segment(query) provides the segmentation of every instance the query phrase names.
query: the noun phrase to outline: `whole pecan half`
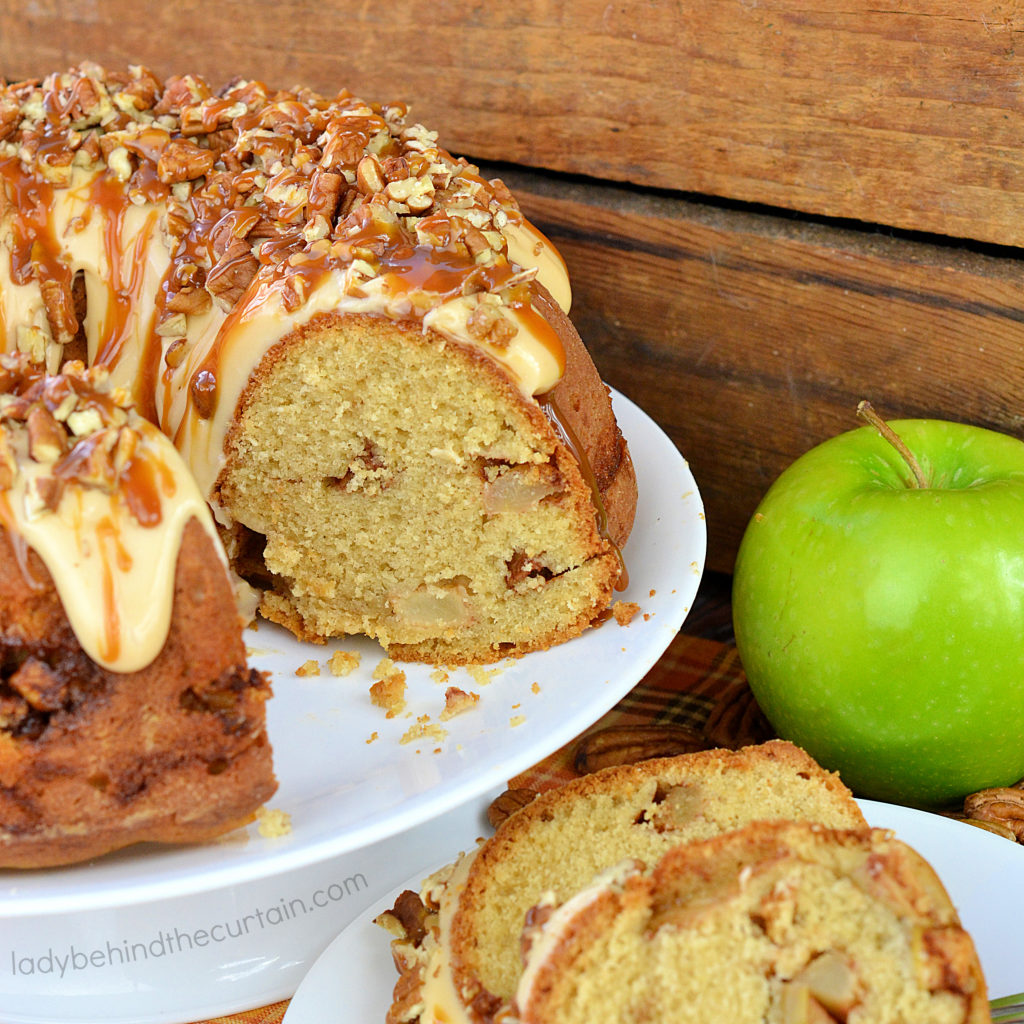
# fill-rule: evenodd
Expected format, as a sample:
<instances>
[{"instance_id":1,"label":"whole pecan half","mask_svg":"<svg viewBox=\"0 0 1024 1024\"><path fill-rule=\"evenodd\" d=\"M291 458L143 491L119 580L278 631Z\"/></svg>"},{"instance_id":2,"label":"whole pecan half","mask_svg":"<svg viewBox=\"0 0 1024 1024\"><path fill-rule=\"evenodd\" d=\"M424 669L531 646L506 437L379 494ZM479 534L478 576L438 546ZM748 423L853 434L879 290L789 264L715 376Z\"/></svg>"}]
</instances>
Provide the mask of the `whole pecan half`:
<instances>
[{"instance_id":1,"label":"whole pecan half","mask_svg":"<svg viewBox=\"0 0 1024 1024\"><path fill-rule=\"evenodd\" d=\"M1024 842L1024 789L1013 787L997 787L982 790L966 797L964 804L964 814L968 818L983 822L991 822L1006 827L1012 831L1018 842Z\"/></svg>"},{"instance_id":2,"label":"whole pecan half","mask_svg":"<svg viewBox=\"0 0 1024 1024\"><path fill-rule=\"evenodd\" d=\"M588 734L578 743L574 757L574 768L583 775L610 766L637 762L657 757L671 756L706 749L712 745L704 735L682 725L662 725L651 724L607 727Z\"/></svg>"}]
</instances>

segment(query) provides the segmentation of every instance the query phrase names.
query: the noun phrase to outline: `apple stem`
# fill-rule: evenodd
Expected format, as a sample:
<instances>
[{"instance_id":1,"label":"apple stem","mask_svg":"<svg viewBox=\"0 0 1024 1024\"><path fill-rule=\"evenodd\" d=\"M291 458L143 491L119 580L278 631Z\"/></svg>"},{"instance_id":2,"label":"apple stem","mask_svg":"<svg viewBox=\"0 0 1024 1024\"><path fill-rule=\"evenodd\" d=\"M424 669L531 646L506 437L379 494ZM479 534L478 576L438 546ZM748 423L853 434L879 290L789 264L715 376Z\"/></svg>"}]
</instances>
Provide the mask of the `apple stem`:
<instances>
[{"instance_id":1,"label":"apple stem","mask_svg":"<svg viewBox=\"0 0 1024 1024\"><path fill-rule=\"evenodd\" d=\"M895 448L910 469L914 480L912 487L923 489L927 489L929 485L928 481L917 459L903 440L875 410L869 401L861 400L857 407L857 414L877 430L879 434Z\"/></svg>"}]
</instances>

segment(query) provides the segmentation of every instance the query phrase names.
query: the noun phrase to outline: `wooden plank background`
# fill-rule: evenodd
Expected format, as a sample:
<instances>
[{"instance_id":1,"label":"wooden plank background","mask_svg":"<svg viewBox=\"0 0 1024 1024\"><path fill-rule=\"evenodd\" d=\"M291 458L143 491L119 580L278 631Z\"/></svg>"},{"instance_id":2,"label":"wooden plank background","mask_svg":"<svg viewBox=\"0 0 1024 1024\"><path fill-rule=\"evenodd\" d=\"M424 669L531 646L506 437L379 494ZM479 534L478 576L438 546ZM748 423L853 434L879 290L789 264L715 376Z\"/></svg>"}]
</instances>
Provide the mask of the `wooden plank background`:
<instances>
[{"instance_id":1,"label":"wooden plank background","mask_svg":"<svg viewBox=\"0 0 1024 1024\"><path fill-rule=\"evenodd\" d=\"M647 0L640 2L533 0L512 4L459 0L391 0L377 3L304 0L132 3L121 0L35 0L31 5L6 3L0 12L0 73L14 77L37 75L86 57L116 65L143 62L158 72L198 71L218 83L239 74L284 87L298 82L331 92L342 85L376 99L414 99L417 117L442 127L452 149L475 157L603 179L715 196L1003 244L1024 244L1024 12L1020 3L1001 0L895 0L885 6L859 0Z\"/></svg>"},{"instance_id":2,"label":"wooden plank background","mask_svg":"<svg viewBox=\"0 0 1024 1024\"><path fill-rule=\"evenodd\" d=\"M165 4L37 0L31 5L0 4L0 76L35 77L87 57L114 66L142 62L161 74L193 70L218 83L238 75L332 91L343 85L370 98L412 100L416 117L439 130L448 148L494 165L565 254L575 284L574 318L606 379L649 411L689 458L709 511L709 567L729 571L745 523L766 486L793 457L837 431L853 425L856 401L869 396L885 415L943 415L1024 435L1024 290L1024 61L1022 5L991 0L894 0L883 7L861 2L766 0L529 1L515 5L462 0L380 3L297 0Z\"/></svg>"}]
</instances>

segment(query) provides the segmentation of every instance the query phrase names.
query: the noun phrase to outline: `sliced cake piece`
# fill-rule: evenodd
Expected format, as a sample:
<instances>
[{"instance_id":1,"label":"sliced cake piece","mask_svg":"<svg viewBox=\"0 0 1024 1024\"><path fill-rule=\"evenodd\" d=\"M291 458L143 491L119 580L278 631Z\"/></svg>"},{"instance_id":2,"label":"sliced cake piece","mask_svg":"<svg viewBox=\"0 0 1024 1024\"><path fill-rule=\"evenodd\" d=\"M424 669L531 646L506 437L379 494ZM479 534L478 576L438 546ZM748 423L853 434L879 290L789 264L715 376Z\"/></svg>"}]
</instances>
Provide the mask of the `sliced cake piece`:
<instances>
[{"instance_id":1,"label":"sliced cake piece","mask_svg":"<svg viewBox=\"0 0 1024 1024\"><path fill-rule=\"evenodd\" d=\"M990 1020L982 971L974 946L936 874L918 854L883 830L832 831L809 823L757 823L721 836L673 848L649 871L625 865L605 875L558 907L537 907L524 937L526 967L517 989L514 1017L524 1024L704 1024L713 1020L742 1024L979 1024Z\"/></svg>"},{"instance_id":2,"label":"sliced cake piece","mask_svg":"<svg viewBox=\"0 0 1024 1024\"><path fill-rule=\"evenodd\" d=\"M543 901L561 903L589 884L597 874L627 859L653 865L670 847L727 832L756 820L803 819L841 828L865 827L863 815L846 787L799 749L781 740L733 751L711 750L605 769L546 792L507 819L487 842L426 881L419 895L407 894L385 922L397 934L393 952L401 974L389 1020L431 1024L434 1019L486 1022L511 1004L521 975L521 933L531 909Z\"/></svg>"}]
</instances>

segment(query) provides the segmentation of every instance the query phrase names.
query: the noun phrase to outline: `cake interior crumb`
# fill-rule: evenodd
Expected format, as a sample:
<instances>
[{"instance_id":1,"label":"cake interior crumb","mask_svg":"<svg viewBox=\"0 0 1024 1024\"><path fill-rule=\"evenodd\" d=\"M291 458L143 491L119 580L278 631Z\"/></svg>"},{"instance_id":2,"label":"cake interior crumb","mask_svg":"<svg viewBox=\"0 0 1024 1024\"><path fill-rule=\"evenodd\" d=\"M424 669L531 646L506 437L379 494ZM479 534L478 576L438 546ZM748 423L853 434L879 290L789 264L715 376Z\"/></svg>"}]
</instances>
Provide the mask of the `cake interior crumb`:
<instances>
[{"instance_id":1,"label":"cake interior crumb","mask_svg":"<svg viewBox=\"0 0 1024 1024\"><path fill-rule=\"evenodd\" d=\"M278 838L290 834L292 829L291 822L291 815L283 810L261 807L256 813L259 834L265 838Z\"/></svg>"},{"instance_id":2,"label":"cake interior crumb","mask_svg":"<svg viewBox=\"0 0 1024 1024\"><path fill-rule=\"evenodd\" d=\"M440 715L442 721L448 720L456 715L463 713L475 707L480 699L478 694L465 691L457 687L449 687L445 694L445 706Z\"/></svg>"},{"instance_id":3,"label":"cake interior crumb","mask_svg":"<svg viewBox=\"0 0 1024 1024\"><path fill-rule=\"evenodd\" d=\"M639 604L635 602L630 602L616 601L612 607L612 611L617 623L621 626L628 626L639 612L640 608Z\"/></svg>"},{"instance_id":4,"label":"cake interior crumb","mask_svg":"<svg viewBox=\"0 0 1024 1024\"><path fill-rule=\"evenodd\" d=\"M342 677L350 675L360 664L360 656L358 652L353 652L338 650L333 653L327 663L329 670L333 676Z\"/></svg>"},{"instance_id":5,"label":"cake interior crumb","mask_svg":"<svg viewBox=\"0 0 1024 1024\"><path fill-rule=\"evenodd\" d=\"M374 705L384 709L388 719L392 718L402 713L406 707L405 693L406 689L406 674L400 670L395 671L372 684L369 690L371 701Z\"/></svg>"}]
</instances>

